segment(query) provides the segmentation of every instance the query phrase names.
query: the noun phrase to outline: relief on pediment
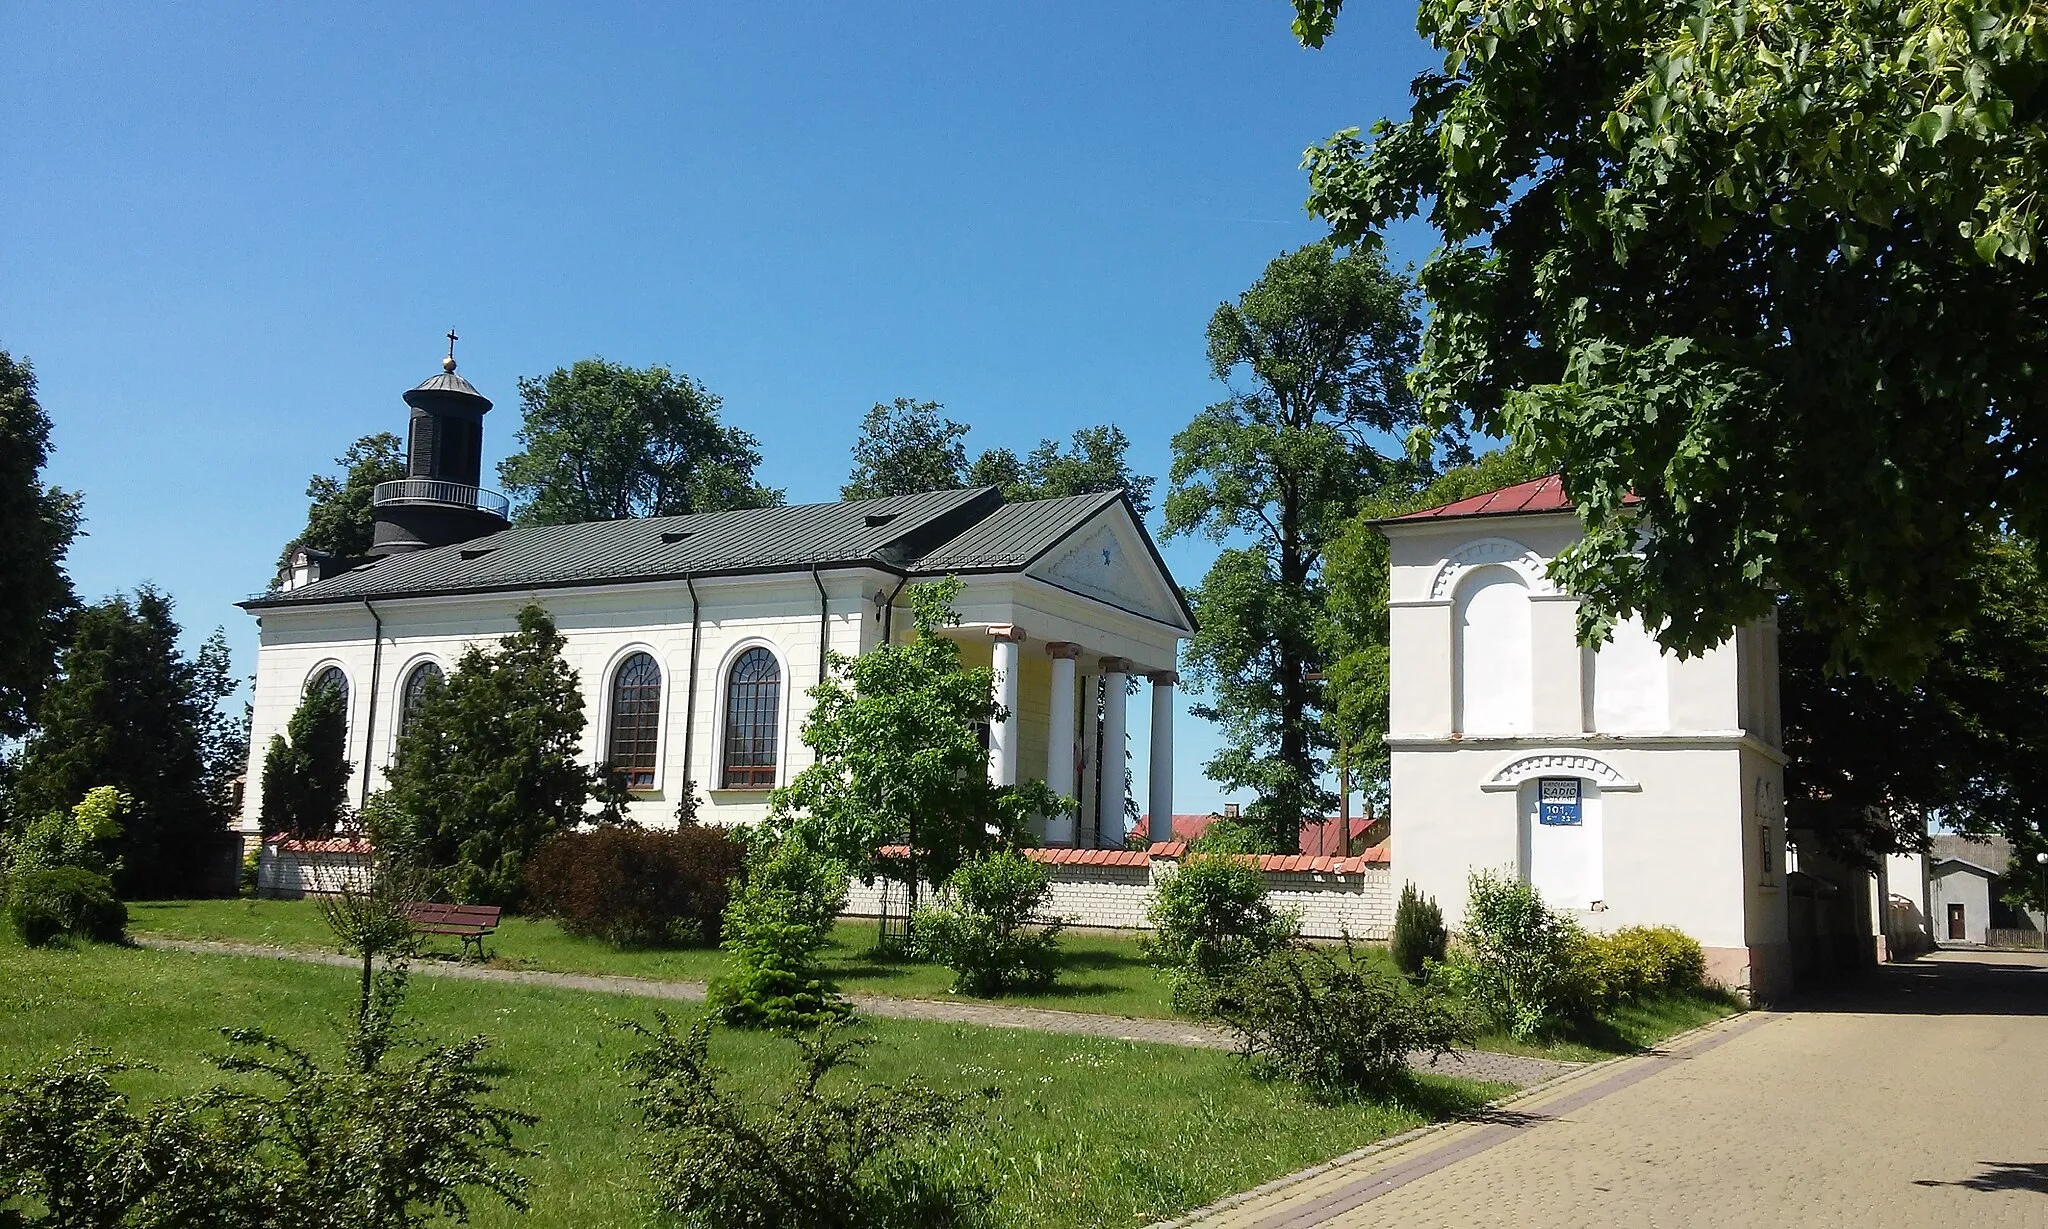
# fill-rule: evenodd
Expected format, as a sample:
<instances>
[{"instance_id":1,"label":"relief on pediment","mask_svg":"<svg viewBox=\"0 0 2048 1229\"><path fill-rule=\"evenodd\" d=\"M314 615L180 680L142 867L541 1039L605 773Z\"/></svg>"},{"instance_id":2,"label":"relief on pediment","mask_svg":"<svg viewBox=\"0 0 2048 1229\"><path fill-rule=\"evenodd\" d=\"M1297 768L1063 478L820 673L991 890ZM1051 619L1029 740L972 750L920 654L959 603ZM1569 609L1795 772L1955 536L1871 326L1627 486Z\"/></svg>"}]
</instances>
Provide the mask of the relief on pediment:
<instances>
[{"instance_id":1,"label":"relief on pediment","mask_svg":"<svg viewBox=\"0 0 2048 1229\"><path fill-rule=\"evenodd\" d=\"M1089 531L1033 571L1051 583L1166 622L1179 623L1179 612L1156 573L1156 567L1144 547L1109 522Z\"/></svg>"}]
</instances>

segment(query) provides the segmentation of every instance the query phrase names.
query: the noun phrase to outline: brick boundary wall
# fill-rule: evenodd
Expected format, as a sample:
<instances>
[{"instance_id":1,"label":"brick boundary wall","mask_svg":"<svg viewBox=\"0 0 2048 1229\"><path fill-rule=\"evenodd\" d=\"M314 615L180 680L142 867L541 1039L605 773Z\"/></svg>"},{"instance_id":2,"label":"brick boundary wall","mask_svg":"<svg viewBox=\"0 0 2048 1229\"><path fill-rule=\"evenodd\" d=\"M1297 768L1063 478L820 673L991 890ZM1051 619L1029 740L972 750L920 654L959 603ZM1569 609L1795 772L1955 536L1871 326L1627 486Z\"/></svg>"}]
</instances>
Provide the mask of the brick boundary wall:
<instances>
[{"instance_id":1,"label":"brick boundary wall","mask_svg":"<svg viewBox=\"0 0 2048 1229\"><path fill-rule=\"evenodd\" d=\"M363 887L369 883L373 850L368 841L346 838L307 840L273 837L264 841L259 852L257 890L259 898L294 899L334 892L342 886Z\"/></svg>"},{"instance_id":2,"label":"brick boundary wall","mask_svg":"<svg viewBox=\"0 0 2048 1229\"><path fill-rule=\"evenodd\" d=\"M1300 915L1304 937L1335 939L1348 932L1354 939L1385 940L1390 933L1395 905L1386 846L1379 846L1364 855L1342 858L1262 854L1260 862L1274 906ZM1072 925L1122 929L1149 929L1146 917L1155 885L1177 871L1186 851L1185 842L1161 842L1144 851L1060 849L1031 849L1025 853L1048 867L1052 875L1052 899L1048 912ZM882 884L866 885L853 881L845 916L871 918L881 913ZM932 898L929 886L919 893L922 901ZM894 906L901 908L900 888Z\"/></svg>"}]
</instances>

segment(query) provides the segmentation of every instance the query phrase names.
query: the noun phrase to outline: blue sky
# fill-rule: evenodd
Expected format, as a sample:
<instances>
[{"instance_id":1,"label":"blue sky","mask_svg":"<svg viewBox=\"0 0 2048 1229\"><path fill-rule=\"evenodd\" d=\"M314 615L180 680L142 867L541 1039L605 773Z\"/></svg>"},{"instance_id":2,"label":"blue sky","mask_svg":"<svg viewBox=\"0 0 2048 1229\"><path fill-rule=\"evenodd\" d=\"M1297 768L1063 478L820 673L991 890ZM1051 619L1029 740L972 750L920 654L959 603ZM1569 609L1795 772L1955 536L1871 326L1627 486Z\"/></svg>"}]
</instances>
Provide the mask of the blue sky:
<instances>
[{"instance_id":1,"label":"blue sky","mask_svg":"<svg viewBox=\"0 0 2048 1229\"><path fill-rule=\"evenodd\" d=\"M87 599L149 580L170 591L194 640L224 624L243 672L253 668L254 622L231 604L264 584L280 545L303 523L305 481L362 433L403 429L402 391L434 371L449 326L459 329L462 372L500 405L486 424L487 469L508 450L518 423L515 381L594 354L636 365L664 362L705 382L763 446L763 478L797 501L835 498L862 411L894 396L938 399L974 429L971 448L1014 447L1101 421L1123 426L1142 470L1163 476L1174 431L1220 394L1202 359L1205 320L1277 254L1323 233L1302 210L1301 150L1337 129L1405 111L1407 81L1433 64L1406 4L1354 5L1322 53L1295 45L1280 0L1163 5L521 5L175 6L10 4L0 99L0 347L33 359L56 431L52 480L85 493L88 526L70 568ZM1177 727L1177 810L1208 810L1224 797L1201 773L1215 736L1184 712ZM1214 547L1185 539L1163 547L1183 583L1198 583ZM1432 241L1419 226L1392 236L1399 258L1419 262Z\"/></svg>"}]
</instances>

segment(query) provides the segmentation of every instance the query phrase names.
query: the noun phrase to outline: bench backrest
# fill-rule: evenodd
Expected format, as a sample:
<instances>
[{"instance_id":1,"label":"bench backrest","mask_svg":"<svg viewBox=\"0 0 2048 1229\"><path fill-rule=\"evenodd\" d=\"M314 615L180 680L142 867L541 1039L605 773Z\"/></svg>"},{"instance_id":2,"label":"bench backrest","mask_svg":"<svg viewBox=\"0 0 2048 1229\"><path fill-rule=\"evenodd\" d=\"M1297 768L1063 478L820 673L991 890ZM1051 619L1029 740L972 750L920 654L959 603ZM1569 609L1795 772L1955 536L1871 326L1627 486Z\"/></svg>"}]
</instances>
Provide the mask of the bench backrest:
<instances>
[{"instance_id":1,"label":"bench backrest","mask_svg":"<svg viewBox=\"0 0 2048 1229\"><path fill-rule=\"evenodd\" d=\"M428 902L407 902L402 907L412 922L421 925L495 927L499 921L502 908L495 906L447 904Z\"/></svg>"}]
</instances>

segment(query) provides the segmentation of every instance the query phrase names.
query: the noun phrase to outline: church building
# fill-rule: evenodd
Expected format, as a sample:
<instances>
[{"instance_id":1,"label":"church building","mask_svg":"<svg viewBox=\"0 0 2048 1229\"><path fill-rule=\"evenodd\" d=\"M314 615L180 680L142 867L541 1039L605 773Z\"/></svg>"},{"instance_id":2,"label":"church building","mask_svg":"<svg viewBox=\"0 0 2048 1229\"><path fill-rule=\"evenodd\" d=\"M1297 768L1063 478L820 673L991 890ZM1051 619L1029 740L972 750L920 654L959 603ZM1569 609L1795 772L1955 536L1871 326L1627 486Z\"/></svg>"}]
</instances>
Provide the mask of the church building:
<instances>
[{"instance_id":1,"label":"church building","mask_svg":"<svg viewBox=\"0 0 2048 1229\"><path fill-rule=\"evenodd\" d=\"M1636 925L1677 927L1703 943L1711 977L1764 999L1785 989L1793 972L1788 940L1788 890L1775 625L1767 622L1743 628L1724 644L1688 661L1664 652L1637 619L1621 622L1608 642L1590 651L1575 639L1578 599L1551 586L1547 563L1581 534L1575 513L1554 475L1380 523L1390 545L1390 744L1394 875L1435 896L1454 927L1465 911L1468 873L1493 868L1522 879L1595 932Z\"/></svg>"},{"instance_id":2,"label":"church building","mask_svg":"<svg viewBox=\"0 0 2048 1229\"><path fill-rule=\"evenodd\" d=\"M260 832L262 755L313 684L335 684L346 696L354 806L379 787L408 718L466 647L511 633L520 607L536 601L554 617L585 695L585 757L625 773L640 823L669 824L688 795L705 823L750 822L766 816L769 793L811 762L799 734L830 652L854 656L910 634L905 586L958 575L958 638L967 665L994 666L995 696L1007 715L989 730L989 771L999 783L1034 777L1080 802L1078 814L1046 817L1040 835L1048 846L1122 847L1129 682L1148 683L1150 755L1149 814L1170 817L1175 661L1195 621L1129 499L1121 492L1008 503L995 488L939 491L868 500L554 526L512 526L505 497L480 487L483 426L492 403L455 372L452 349L443 371L403 395L410 408L408 476L375 489L375 542L366 558L338 559L299 549L277 589L242 604L260 621L244 837Z\"/></svg>"}]
</instances>

